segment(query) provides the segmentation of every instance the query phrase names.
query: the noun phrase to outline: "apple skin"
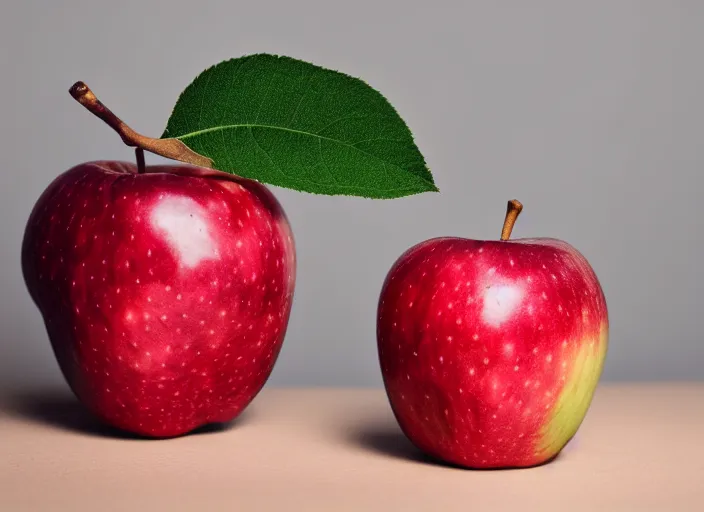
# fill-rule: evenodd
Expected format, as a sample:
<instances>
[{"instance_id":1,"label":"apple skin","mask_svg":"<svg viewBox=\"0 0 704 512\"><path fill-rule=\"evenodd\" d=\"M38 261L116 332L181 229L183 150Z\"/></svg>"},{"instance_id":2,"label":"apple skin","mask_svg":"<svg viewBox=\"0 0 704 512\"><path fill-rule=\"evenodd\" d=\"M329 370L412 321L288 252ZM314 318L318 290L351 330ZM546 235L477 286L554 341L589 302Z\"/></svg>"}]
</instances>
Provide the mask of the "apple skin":
<instances>
[{"instance_id":1,"label":"apple skin","mask_svg":"<svg viewBox=\"0 0 704 512\"><path fill-rule=\"evenodd\" d=\"M283 343L291 308L295 283L295 247L289 223L279 203L263 185L219 172L190 166L151 166L141 175L132 163L97 161L78 165L56 178L39 198L27 223L22 248L22 270L29 293L41 313L60 369L77 398L106 424L146 437L171 437L185 434L202 425L231 421L252 401L268 379Z\"/></svg>"},{"instance_id":2,"label":"apple skin","mask_svg":"<svg viewBox=\"0 0 704 512\"><path fill-rule=\"evenodd\" d=\"M483 241L446 237L428 240L409 249L394 263L384 283L379 300L377 330L379 359L385 388L394 414L404 434L423 452L446 463L469 468L502 468L535 466L555 458L578 430L589 406L603 368L608 342L608 316L605 298L597 277L586 259L569 244L550 238Z\"/></svg>"}]
</instances>

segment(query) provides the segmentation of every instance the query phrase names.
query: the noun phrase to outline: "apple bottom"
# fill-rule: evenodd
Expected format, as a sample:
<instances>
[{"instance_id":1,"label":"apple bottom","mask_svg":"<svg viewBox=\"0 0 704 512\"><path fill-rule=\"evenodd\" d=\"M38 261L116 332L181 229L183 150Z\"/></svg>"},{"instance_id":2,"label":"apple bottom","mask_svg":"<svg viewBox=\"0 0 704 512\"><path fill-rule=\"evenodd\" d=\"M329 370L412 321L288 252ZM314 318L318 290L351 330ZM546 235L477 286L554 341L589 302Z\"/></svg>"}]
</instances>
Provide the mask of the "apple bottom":
<instances>
[{"instance_id":1,"label":"apple bottom","mask_svg":"<svg viewBox=\"0 0 704 512\"><path fill-rule=\"evenodd\" d=\"M442 382L427 380L415 382L406 378L407 374L393 379L385 379L386 389L394 415L403 433L418 449L434 459L457 466L472 469L526 468L541 465L555 459L576 433L588 410L604 364L608 342L608 323L603 323L597 333L577 341L571 357L570 369L561 381L553 398L546 403L544 390L521 394L524 398L519 401L509 395L499 403L489 404L480 389L473 394L465 391L460 400L456 394L448 392Z\"/></svg>"},{"instance_id":2,"label":"apple bottom","mask_svg":"<svg viewBox=\"0 0 704 512\"><path fill-rule=\"evenodd\" d=\"M253 400L265 383L259 383L240 394L235 394L225 397L209 398L201 393L192 393L181 392L183 398L177 402L165 403L154 402L153 406L144 406L135 403L134 398L127 392L109 392L115 395L110 399L92 392L89 387L75 381L69 386L79 401L100 421L109 427L142 437L158 439L182 436L200 428L215 424L225 424L235 420ZM157 393L165 391L154 385L142 387L142 393L146 396L158 397ZM205 413L202 409L210 410Z\"/></svg>"},{"instance_id":3,"label":"apple bottom","mask_svg":"<svg viewBox=\"0 0 704 512\"><path fill-rule=\"evenodd\" d=\"M237 418L255 398L265 384L281 349L281 342L274 345L268 357L256 365L249 363L239 365L234 373L238 376L219 379L204 372L200 373L186 372L175 379L167 372L151 372L138 377L130 366L111 367L111 373L100 376L86 374L77 363L78 358L74 351L76 345L57 335L48 328L49 338L63 376L76 398L100 421L109 427L141 437L158 439L178 437L208 425L229 423ZM193 363L184 359L186 367Z\"/></svg>"},{"instance_id":4,"label":"apple bottom","mask_svg":"<svg viewBox=\"0 0 704 512\"><path fill-rule=\"evenodd\" d=\"M198 429L214 425L223 425L234 421L246 408L253 399L253 397L235 408L230 408L225 412L218 415L212 415L203 420L184 423L179 427L168 426L162 427L156 423L149 420L141 426L135 424L128 420L123 420L122 417L102 412L100 408L91 406L89 398L80 396L74 391L77 397L99 421L109 428L118 430L138 437L154 439L169 439L187 435Z\"/></svg>"}]
</instances>

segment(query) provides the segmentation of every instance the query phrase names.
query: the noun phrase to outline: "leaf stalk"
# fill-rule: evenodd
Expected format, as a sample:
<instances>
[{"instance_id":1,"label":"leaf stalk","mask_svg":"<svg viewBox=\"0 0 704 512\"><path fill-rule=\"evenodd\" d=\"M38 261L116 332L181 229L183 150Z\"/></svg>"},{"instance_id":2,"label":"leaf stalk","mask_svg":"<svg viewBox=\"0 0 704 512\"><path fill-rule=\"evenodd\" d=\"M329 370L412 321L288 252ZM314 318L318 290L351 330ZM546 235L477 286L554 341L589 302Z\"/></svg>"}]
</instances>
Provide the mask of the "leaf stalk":
<instances>
[{"instance_id":1,"label":"leaf stalk","mask_svg":"<svg viewBox=\"0 0 704 512\"><path fill-rule=\"evenodd\" d=\"M137 148L136 153L139 173L144 172L144 154L145 150L163 157L206 168L213 168L213 160L195 152L178 139L172 138L156 139L139 134L126 124L101 102L84 82L78 80L69 90L70 95L88 110L103 121L120 135L124 143L128 146Z\"/></svg>"}]
</instances>

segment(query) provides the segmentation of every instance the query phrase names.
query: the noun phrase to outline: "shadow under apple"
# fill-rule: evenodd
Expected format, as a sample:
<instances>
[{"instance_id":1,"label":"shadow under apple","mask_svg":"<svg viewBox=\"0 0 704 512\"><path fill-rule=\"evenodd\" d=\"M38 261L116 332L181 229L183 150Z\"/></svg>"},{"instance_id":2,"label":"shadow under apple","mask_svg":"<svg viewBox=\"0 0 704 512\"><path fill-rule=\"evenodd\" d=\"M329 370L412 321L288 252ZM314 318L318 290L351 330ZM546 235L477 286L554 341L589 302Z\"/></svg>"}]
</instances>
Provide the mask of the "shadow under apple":
<instances>
[{"instance_id":1,"label":"shadow under apple","mask_svg":"<svg viewBox=\"0 0 704 512\"><path fill-rule=\"evenodd\" d=\"M14 394L0 404L3 413L22 420L87 435L117 439L140 440L161 440L135 434L109 426L102 422L88 410L72 395L68 393L54 390L25 392ZM250 411L249 407L231 422L209 424L196 429L179 437L212 433L223 432L240 425L248 420Z\"/></svg>"},{"instance_id":2,"label":"shadow under apple","mask_svg":"<svg viewBox=\"0 0 704 512\"><path fill-rule=\"evenodd\" d=\"M400 428L389 425L371 424L357 429L350 433L348 440L351 444L378 455L447 468L470 471L504 471L537 468L554 462L561 457L562 452L548 460L534 466L522 467L488 468L468 468L443 461L426 454L416 447L403 433ZM564 450L569 452L570 442Z\"/></svg>"}]
</instances>

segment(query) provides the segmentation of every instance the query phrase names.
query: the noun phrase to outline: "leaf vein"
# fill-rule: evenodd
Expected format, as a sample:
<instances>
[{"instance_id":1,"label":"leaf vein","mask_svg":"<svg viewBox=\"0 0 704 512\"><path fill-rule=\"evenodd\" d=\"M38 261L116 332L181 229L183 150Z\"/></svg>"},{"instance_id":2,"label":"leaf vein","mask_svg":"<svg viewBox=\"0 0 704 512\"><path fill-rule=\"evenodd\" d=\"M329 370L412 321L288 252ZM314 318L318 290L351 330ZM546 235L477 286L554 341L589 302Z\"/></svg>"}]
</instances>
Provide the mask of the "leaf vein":
<instances>
[{"instance_id":1,"label":"leaf vein","mask_svg":"<svg viewBox=\"0 0 704 512\"><path fill-rule=\"evenodd\" d=\"M359 148L352 144L339 140L300 130L289 128L268 125L252 124L233 124L203 129L177 137L181 141L214 132L228 130L233 130L239 128L247 128L251 131L252 128L258 128L284 131L321 139L326 140L351 148L376 160L384 162L384 160L378 156ZM431 183L424 178L419 176L420 179L427 183Z\"/></svg>"},{"instance_id":2,"label":"leaf vein","mask_svg":"<svg viewBox=\"0 0 704 512\"><path fill-rule=\"evenodd\" d=\"M315 133L317 136L321 132L327 129L333 125L344 120L351 119L365 119L371 117L373 117L377 114L361 114L363 115L355 114L349 114L338 118L330 122L321 128L318 129Z\"/></svg>"},{"instance_id":3,"label":"leaf vein","mask_svg":"<svg viewBox=\"0 0 704 512\"><path fill-rule=\"evenodd\" d=\"M251 125L248 130L248 131L253 141L258 149L263 152L274 168L279 174L285 178L289 177L276 163L271 156L261 145L254 135Z\"/></svg>"},{"instance_id":4,"label":"leaf vein","mask_svg":"<svg viewBox=\"0 0 704 512\"><path fill-rule=\"evenodd\" d=\"M254 124L258 123L257 122L262 109L268 97L271 90L272 82L273 84L274 80L273 78L268 81L267 87L262 97L262 100L259 105L255 114L254 121L253 125Z\"/></svg>"},{"instance_id":5,"label":"leaf vein","mask_svg":"<svg viewBox=\"0 0 704 512\"><path fill-rule=\"evenodd\" d=\"M336 178L330 169L325 161L323 156L322 143L322 139L318 139L319 158L322 166L328 174L330 177L332 182L337 186L338 186L338 182Z\"/></svg>"},{"instance_id":6,"label":"leaf vein","mask_svg":"<svg viewBox=\"0 0 704 512\"><path fill-rule=\"evenodd\" d=\"M200 90L202 91L197 126L199 129L201 126L202 116L204 109L205 100L207 96L207 91L211 81L214 73L209 73L206 81L203 88Z\"/></svg>"},{"instance_id":7,"label":"leaf vein","mask_svg":"<svg viewBox=\"0 0 704 512\"><path fill-rule=\"evenodd\" d=\"M319 70L315 69L311 74L309 78L305 89L295 109L289 122L290 125L293 125L295 118L298 113L300 106L304 100L307 96L311 89L311 85L313 81L313 77L317 76L319 74Z\"/></svg>"},{"instance_id":8,"label":"leaf vein","mask_svg":"<svg viewBox=\"0 0 704 512\"><path fill-rule=\"evenodd\" d=\"M263 148L254 135L251 126L248 130L253 141L258 149L264 154L280 175L286 178L288 177L273 159L268 151ZM368 188L354 185L345 185L336 183L335 186L341 189L352 190L364 192L368 191ZM393 188L385 188L384 190L388 192L395 192L399 191L410 192L416 192L418 189L411 187L395 187ZM322 183L308 179L298 177L299 180L320 187L325 187L330 185L328 184Z\"/></svg>"}]
</instances>

